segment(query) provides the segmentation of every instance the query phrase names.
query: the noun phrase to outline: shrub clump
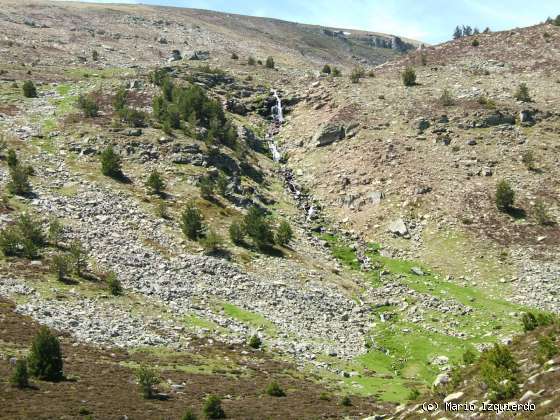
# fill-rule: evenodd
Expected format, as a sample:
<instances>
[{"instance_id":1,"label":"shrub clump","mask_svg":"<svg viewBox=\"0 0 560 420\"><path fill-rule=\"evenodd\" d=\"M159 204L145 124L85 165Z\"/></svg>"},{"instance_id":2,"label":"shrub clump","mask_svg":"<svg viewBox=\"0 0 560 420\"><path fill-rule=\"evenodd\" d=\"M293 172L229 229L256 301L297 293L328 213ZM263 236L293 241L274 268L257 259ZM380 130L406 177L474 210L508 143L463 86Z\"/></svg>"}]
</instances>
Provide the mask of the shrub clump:
<instances>
[{"instance_id":1,"label":"shrub clump","mask_svg":"<svg viewBox=\"0 0 560 420\"><path fill-rule=\"evenodd\" d=\"M186 237L191 240L195 240L199 239L202 235L203 231L203 219L201 214L198 208L191 201L186 207L181 216L181 228Z\"/></svg>"},{"instance_id":2,"label":"shrub clump","mask_svg":"<svg viewBox=\"0 0 560 420\"><path fill-rule=\"evenodd\" d=\"M266 60L265 65L268 68L273 69L275 67L275 63L273 57L269 56Z\"/></svg>"},{"instance_id":3,"label":"shrub clump","mask_svg":"<svg viewBox=\"0 0 560 420\"><path fill-rule=\"evenodd\" d=\"M153 170L150 174L146 182L146 186L151 194L161 195L165 188L165 183L163 179L157 170Z\"/></svg>"},{"instance_id":4,"label":"shrub clump","mask_svg":"<svg viewBox=\"0 0 560 420\"><path fill-rule=\"evenodd\" d=\"M535 202L533 209L534 209L534 215L536 220L539 225L546 225L553 224L544 201L541 199L537 199Z\"/></svg>"},{"instance_id":5,"label":"shrub clump","mask_svg":"<svg viewBox=\"0 0 560 420\"><path fill-rule=\"evenodd\" d=\"M521 102L531 102L532 100L530 96L528 87L525 83L521 83L518 87L514 95L515 99Z\"/></svg>"},{"instance_id":6,"label":"shrub clump","mask_svg":"<svg viewBox=\"0 0 560 420\"><path fill-rule=\"evenodd\" d=\"M118 278L116 274L117 273L111 272L107 275L106 281L110 292L113 296L119 296L123 294L123 289L121 283Z\"/></svg>"},{"instance_id":7,"label":"shrub clump","mask_svg":"<svg viewBox=\"0 0 560 420\"><path fill-rule=\"evenodd\" d=\"M274 236L266 220L262 211L256 207L252 207L245 216L243 224L245 233L252 239L257 248L262 249L269 248L273 243Z\"/></svg>"},{"instance_id":8,"label":"shrub clump","mask_svg":"<svg viewBox=\"0 0 560 420\"><path fill-rule=\"evenodd\" d=\"M488 387L488 395L490 400L494 402L509 399L514 397L518 390L518 380L517 376L519 371L518 365L508 347L503 345L495 344L493 348L483 353L481 357L481 363L480 370L483 381Z\"/></svg>"},{"instance_id":9,"label":"shrub clump","mask_svg":"<svg viewBox=\"0 0 560 420\"><path fill-rule=\"evenodd\" d=\"M208 419L221 419L225 418L225 413L221 405L221 400L218 396L214 395L209 395L205 400L203 408L203 412Z\"/></svg>"},{"instance_id":10,"label":"shrub clump","mask_svg":"<svg viewBox=\"0 0 560 420\"><path fill-rule=\"evenodd\" d=\"M53 256L51 264L53 270L56 274L57 280L62 281L65 279L69 271L70 262L68 256L62 254L58 254Z\"/></svg>"},{"instance_id":11,"label":"shrub clump","mask_svg":"<svg viewBox=\"0 0 560 420\"><path fill-rule=\"evenodd\" d=\"M416 73L413 67L408 67L402 72L401 77L404 85L407 86L412 86L416 85Z\"/></svg>"},{"instance_id":12,"label":"shrub clump","mask_svg":"<svg viewBox=\"0 0 560 420\"><path fill-rule=\"evenodd\" d=\"M364 77L365 75L365 70L360 66L356 66L358 67L354 67L350 75L350 79L352 83L358 83L360 79Z\"/></svg>"},{"instance_id":13,"label":"shrub clump","mask_svg":"<svg viewBox=\"0 0 560 420\"><path fill-rule=\"evenodd\" d=\"M6 227L0 231L0 248L5 256L9 256L24 257L30 259L36 258L38 254L38 249L45 245L45 240L42 229L41 223L27 213L22 213L18 218L15 223Z\"/></svg>"},{"instance_id":14,"label":"shrub clump","mask_svg":"<svg viewBox=\"0 0 560 420\"><path fill-rule=\"evenodd\" d=\"M101 171L103 175L111 177L117 179L123 176L122 172L120 156L116 153L110 144L101 154Z\"/></svg>"},{"instance_id":15,"label":"shrub clump","mask_svg":"<svg viewBox=\"0 0 560 420\"><path fill-rule=\"evenodd\" d=\"M145 399L150 399L154 397L155 391L154 387L159 384L161 380L158 376L154 370L146 366L141 366L138 370L136 374L137 378L142 394Z\"/></svg>"},{"instance_id":16,"label":"shrub clump","mask_svg":"<svg viewBox=\"0 0 560 420\"><path fill-rule=\"evenodd\" d=\"M99 110L99 106L96 100L92 96L80 95L77 102L79 108L82 112L85 117L97 117Z\"/></svg>"},{"instance_id":17,"label":"shrub clump","mask_svg":"<svg viewBox=\"0 0 560 420\"><path fill-rule=\"evenodd\" d=\"M221 236L211 228L206 234L204 238L200 241L206 252L210 254L216 253L222 249L223 244L223 240Z\"/></svg>"},{"instance_id":18,"label":"shrub clump","mask_svg":"<svg viewBox=\"0 0 560 420\"><path fill-rule=\"evenodd\" d=\"M283 397L287 394L285 392L276 381L272 381L274 382L269 383L266 389L266 393L271 396L278 397Z\"/></svg>"},{"instance_id":19,"label":"shrub clump","mask_svg":"<svg viewBox=\"0 0 560 420\"><path fill-rule=\"evenodd\" d=\"M275 235L275 241L277 245L283 246L287 245L291 241L293 237L293 231L289 223L284 219L280 224Z\"/></svg>"},{"instance_id":20,"label":"shrub clump","mask_svg":"<svg viewBox=\"0 0 560 420\"><path fill-rule=\"evenodd\" d=\"M14 371L10 379L11 384L21 389L29 386L29 376L28 372L27 363L25 359L17 359Z\"/></svg>"},{"instance_id":21,"label":"shrub clump","mask_svg":"<svg viewBox=\"0 0 560 420\"><path fill-rule=\"evenodd\" d=\"M510 184L505 180L498 181L495 197L496 204L497 208L501 211L508 211L513 206L514 202L515 193L512 188Z\"/></svg>"},{"instance_id":22,"label":"shrub clump","mask_svg":"<svg viewBox=\"0 0 560 420\"><path fill-rule=\"evenodd\" d=\"M329 64L325 64L322 69L321 72L325 74L331 74L331 68Z\"/></svg>"},{"instance_id":23,"label":"shrub clump","mask_svg":"<svg viewBox=\"0 0 560 420\"><path fill-rule=\"evenodd\" d=\"M41 380L56 381L63 379L63 365L62 354L58 338L46 327L42 327L34 338L28 360L28 365L30 373Z\"/></svg>"},{"instance_id":24,"label":"shrub clump","mask_svg":"<svg viewBox=\"0 0 560 420\"><path fill-rule=\"evenodd\" d=\"M229 230L229 236L232 242L237 245L243 244L244 240L245 233L242 226L239 223L235 222L230 225Z\"/></svg>"},{"instance_id":25,"label":"shrub clump","mask_svg":"<svg viewBox=\"0 0 560 420\"><path fill-rule=\"evenodd\" d=\"M256 349L260 348L262 344L262 341L258 335L255 334L251 336L249 340L248 345L253 348Z\"/></svg>"},{"instance_id":26,"label":"shrub clump","mask_svg":"<svg viewBox=\"0 0 560 420\"><path fill-rule=\"evenodd\" d=\"M37 96L37 91L35 86L33 82L28 80L24 82L22 86L22 90L24 97L29 98L36 98Z\"/></svg>"}]
</instances>

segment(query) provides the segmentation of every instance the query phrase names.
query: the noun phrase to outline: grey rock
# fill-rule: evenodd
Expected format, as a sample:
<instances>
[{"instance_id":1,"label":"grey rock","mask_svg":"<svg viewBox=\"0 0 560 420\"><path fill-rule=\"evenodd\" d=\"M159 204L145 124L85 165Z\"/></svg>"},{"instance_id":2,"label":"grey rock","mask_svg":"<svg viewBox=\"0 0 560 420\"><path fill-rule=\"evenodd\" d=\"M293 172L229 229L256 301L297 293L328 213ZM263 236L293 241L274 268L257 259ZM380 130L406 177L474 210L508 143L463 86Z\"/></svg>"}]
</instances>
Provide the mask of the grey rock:
<instances>
[{"instance_id":1,"label":"grey rock","mask_svg":"<svg viewBox=\"0 0 560 420\"><path fill-rule=\"evenodd\" d=\"M334 124L326 123L321 126L317 131L313 137L312 141L317 147L328 145L336 141L345 137L345 130L343 126L338 124Z\"/></svg>"}]
</instances>

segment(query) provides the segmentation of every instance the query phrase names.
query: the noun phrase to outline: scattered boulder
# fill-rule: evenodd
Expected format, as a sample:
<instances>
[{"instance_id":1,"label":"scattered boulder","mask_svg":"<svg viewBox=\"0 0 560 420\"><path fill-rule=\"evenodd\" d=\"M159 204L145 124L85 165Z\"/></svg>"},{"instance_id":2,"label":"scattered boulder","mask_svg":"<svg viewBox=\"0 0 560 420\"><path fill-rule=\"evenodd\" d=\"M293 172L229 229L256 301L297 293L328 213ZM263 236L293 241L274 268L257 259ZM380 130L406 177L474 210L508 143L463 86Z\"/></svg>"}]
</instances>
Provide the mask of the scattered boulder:
<instances>
[{"instance_id":1,"label":"scattered boulder","mask_svg":"<svg viewBox=\"0 0 560 420\"><path fill-rule=\"evenodd\" d=\"M458 401L459 400L463 397L464 393L464 392L459 391L459 392L452 393L445 397L444 401L445 403L450 402Z\"/></svg>"},{"instance_id":2,"label":"scattered boulder","mask_svg":"<svg viewBox=\"0 0 560 420\"><path fill-rule=\"evenodd\" d=\"M197 50L199 51L194 51L189 58L189 60L208 60L210 55L210 53L209 51Z\"/></svg>"},{"instance_id":3,"label":"scattered boulder","mask_svg":"<svg viewBox=\"0 0 560 420\"><path fill-rule=\"evenodd\" d=\"M240 115L246 115L248 111L248 110L245 104L237 99L233 98L226 100L226 109L231 112Z\"/></svg>"},{"instance_id":4,"label":"scattered boulder","mask_svg":"<svg viewBox=\"0 0 560 420\"><path fill-rule=\"evenodd\" d=\"M367 197L368 202L373 205L378 205L384 197L384 193L380 191L373 191L368 194Z\"/></svg>"},{"instance_id":5,"label":"scattered boulder","mask_svg":"<svg viewBox=\"0 0 560 420\"><path fill-rule=\"evenodd\" d=\"M175 49L175 50L172 51L167 61L169 62L180 61L182 58L180 51Z\"/></svg>"},{"instance_id":6,"label":"scattered boulder","mask_svg":"<svg viewBox=\"0 0 560 420\"><path fill-rule=\"evenodd\" d=\"M390 232L399 236L407 237L405 236L407 236L409 232L407 227L403 219L402 218L398 218L390 223L388 228Z\"/></svg>"},{"instance_id":7,"label":"scattered boulder","mask_svg":"<svg viewBox=\"0 0 560 420\"><path fill-rule=\"evenodd\" d=\"M437 376L432 385L436 388L443 385L447 384L450 380L449 376L445 373L442 373Z\"/></svg>"},{"instance_id":8,"label":"scattered boulder","mask_svg":"<svg viewBox=\"0 0 560 420\"><path fill-rule=\"evenodd\" d=\"M345 137L345 129L342 125L336 124L332 124L328 123L322 125L315 134L313 138L313 143L318 147L328 145L332 143L337 140L341 139Z\"/></svg>"},{"instance_id":9,"label":"scattered boulder","mask_svg":"<svg viewBox=\"0 0 560 420\"><path fill-rule=\"evenodd\" d=\"M410 268L411 273L416 275L419 276L423 276L424 274L423 270L419 267L415 266L413 267Z\"/></svg>"},{"instance_id":10,"label":"scattered boulder","mask_svg":"<svg viewBox=\"0 0 560 420\"><path fill-rule=\"evenodd\" d=\"M534 113L534 111L529 109L525 109L520 111L519 116L519 120L521 124L527 126L531 126L535 124Z\"/></svg>"}]
</instances>

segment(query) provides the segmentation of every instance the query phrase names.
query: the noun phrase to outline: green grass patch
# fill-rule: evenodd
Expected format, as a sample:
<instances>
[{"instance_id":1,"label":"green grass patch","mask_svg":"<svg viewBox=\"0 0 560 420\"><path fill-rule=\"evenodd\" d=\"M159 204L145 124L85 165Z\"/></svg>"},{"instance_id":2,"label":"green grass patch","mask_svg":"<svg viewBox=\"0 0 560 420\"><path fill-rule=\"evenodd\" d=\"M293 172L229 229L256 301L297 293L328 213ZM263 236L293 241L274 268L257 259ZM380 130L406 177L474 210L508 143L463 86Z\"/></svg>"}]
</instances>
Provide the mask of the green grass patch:
<instances>
[{"instance_id":1,"label":"green grass patch","mask_svg":"<svg viewBox=\"0 0 560 420\"><path fill-rule=\"evenodd\" d=\"M254 328L261 328L265 330L267 334L271 336L275 336L277 332L275 327L273 323L261 315L256 313L245 310L235 305L228 303L222 303L221 308L225 314L234 319L241 322Z\"/></svg>"}]
</instances>

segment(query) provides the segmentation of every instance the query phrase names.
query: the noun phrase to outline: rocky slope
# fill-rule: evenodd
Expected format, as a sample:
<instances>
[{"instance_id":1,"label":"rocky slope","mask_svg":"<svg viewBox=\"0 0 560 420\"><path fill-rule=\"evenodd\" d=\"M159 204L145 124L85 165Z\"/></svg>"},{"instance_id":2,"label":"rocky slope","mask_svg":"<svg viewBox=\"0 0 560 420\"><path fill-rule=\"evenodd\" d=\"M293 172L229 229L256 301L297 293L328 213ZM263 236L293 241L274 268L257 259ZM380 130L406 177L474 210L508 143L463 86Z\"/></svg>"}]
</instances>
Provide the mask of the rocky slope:
<instances>
[{"instance_id":1,"label":"rocky slope","mask_svg":"<svg viewBox=\"0 0 560 420\"><path fill-rule=\"evenodd\" d=\"M549 24L477 37L478 47L471 38L413 51L398 59L407 46L381 34L366 34L202 11L141 6L6 2L1 23L6 35L0 52L6 59L0 67L0 126L8 148L15 149L22 165L32 166L31 195L7 194L11 174L5 151L0 162L0 182L4 195L0 209L2 230L30 211L46 230L54 217L65 225L60 244L46 246L34 260L3 255L0 261L0 295L13 302L18 317L28 316L89 345L132 352L148 351L152 366L165 365L164 373L174 382L191 380L192 365L168 367L167 356L191 358L202 339L205 349L235 348L252 359L247 342L254 334L262 339L266 355L280 359L294 376L311 374L332 404L348 393L357 400L354 408L332 410L332 417L361 416L392 412L388 404L373 406L361 397L399 404L430 388L435 378L459 364L465 349L478 353L521 332L521 314L531 309L559 311L558 225L537 223L535 200L542 199L552 222L558 218L558 85L554 75L560 29ZM223 108L237 135L233 144L215 144L201 122L182 120L175 130L159 121L151 104L165 90L154 82L158 66L177 87L197 86ZM285 219L294 227L294 240L263 252L253 245L228 240L229 227L242 219L253 204L264 209L274 230ZM225 239L219 252L206 252L201 241L188 240L180 230L181 215L188 201L197 204L207 227ZM86 274L58 281L51 267L54 255L65 252L75 239L81 240L88 253ZM516 191L516 206L508 213L498 211L492 198L498 178L508 179ZM122 158L124 177L116 180L100 174L100 154L110 144ZM147 114L143 127L129 127L115 105L115 91L125 88L128 106ZM353 65L379 63L397 56L354 84L347 78ZM155 168L168 184L161 198L148 193L144 183ZM110 296L105 279L108 271L114 271L124 286L124 296ZM264 399L228 390L224 398L258 406L269 404ZM18 337L0 342L3 356L25 355ZM94 99L99 108L96 116L85 116L78 106L80 94ZM328 417L322 405L313 403L292 418ZM410 64L416 68L417 85L404 88L399 73ZM527 83L533 102L518 102L512 97L520 82ZM22 97L22 81L33 80L39 93L35 99ZM340 78L318 72L326 62L343 68ZM260 60L273 55L275 67L247 63L250 55ZM206 179L222 180L210 195L202 189ZM212 382L231 372L208 371ZM530 168L524 163L527 150L535 159ZM244 418L238 405L232 404L233 416ZM179 417L175 401L167 412ZM204 354L205 365L216 362ZM258 387L265 388L259 372Z\"/></svg>"}]
</instances>

